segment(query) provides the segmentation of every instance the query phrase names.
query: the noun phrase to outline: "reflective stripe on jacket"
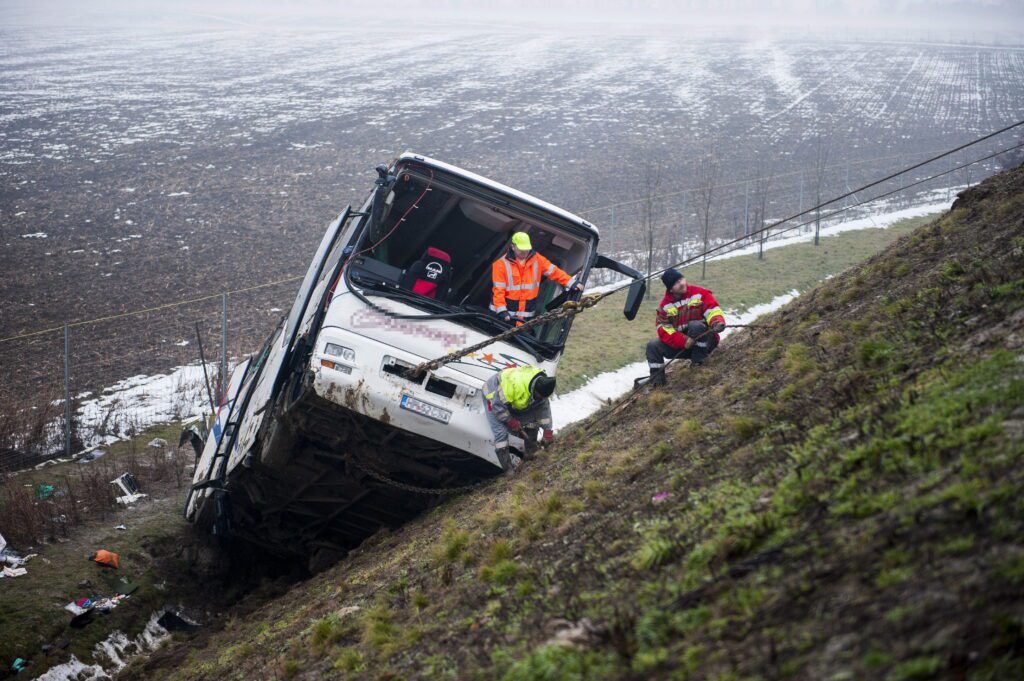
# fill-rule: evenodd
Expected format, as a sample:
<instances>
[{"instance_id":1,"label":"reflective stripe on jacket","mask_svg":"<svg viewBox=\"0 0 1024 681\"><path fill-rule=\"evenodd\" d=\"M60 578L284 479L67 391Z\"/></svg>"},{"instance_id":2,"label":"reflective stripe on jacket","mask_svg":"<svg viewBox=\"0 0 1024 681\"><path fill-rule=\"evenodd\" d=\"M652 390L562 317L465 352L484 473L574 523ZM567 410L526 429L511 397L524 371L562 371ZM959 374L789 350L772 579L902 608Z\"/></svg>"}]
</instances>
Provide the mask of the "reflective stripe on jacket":
<instances>
[{"instance_id":1,"label":"reflective stripe on jacket","mask_svg":"<svg viewBox=\"0 0 1024 681\"><path fill-rule=\"evenodd\" d=\"M685 328L690 321L703 321L710 326L716 322L726 323L724 313L709 289L689 284L682 297L678 299L667 291L659 306L656 315L657 332L659 339L671 347L682 350L686 344Z\"/></svg>"},{"instance_id":2,"label":"reflective stripe on jacket","mask_svg":"<svg viewBox=\"0 0 1024 681\"><path fill-rule=\"evenodd\" d=\"M500 314L507 311L517 321L524 321L536 315L536 303L540 288L542 277L547 277L563 286L567 286L571 279L570 275L556 266L544 256L534 251L520 264L511 249L506 255L492 264L492 299L491 310Z\"/></svg>"},{"instance_id":3,"label":"reflective stripe on jacket","mask_svg":"<svg viewBox=\"0 0 1024 681\"><path fill-rule=\"evenodd\" d=\"M536 400L531 398L529 392L529 384L542 370L536 367L513 367L497 373L483 382L483 397L486 401L488 418L493 417L500 423L505 424L515 414L516 418L527 419L530 423L551 430L551 399Z\"/></svg>"}]
</instances>

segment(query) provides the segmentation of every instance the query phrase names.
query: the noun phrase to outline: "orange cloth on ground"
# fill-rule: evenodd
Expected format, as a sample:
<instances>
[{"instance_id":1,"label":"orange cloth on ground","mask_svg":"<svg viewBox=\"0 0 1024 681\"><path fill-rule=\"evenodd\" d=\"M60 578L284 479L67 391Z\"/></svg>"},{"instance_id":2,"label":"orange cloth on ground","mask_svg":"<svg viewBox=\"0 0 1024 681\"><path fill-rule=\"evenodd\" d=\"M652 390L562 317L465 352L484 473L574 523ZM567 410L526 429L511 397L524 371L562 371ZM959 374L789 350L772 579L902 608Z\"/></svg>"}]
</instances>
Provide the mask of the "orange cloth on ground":
<instances>
[{"instance_id":1,"label":"orange cloth on ground","mask_svg":"<svg viewBox=\"0 0 1024 681\"><path fill-rule=\"evenodd\" d=\"M119 554L104 550L97 550L92 560L99 564L115 568L115 569L119 568Z\"/></svg>"}]
</instances>

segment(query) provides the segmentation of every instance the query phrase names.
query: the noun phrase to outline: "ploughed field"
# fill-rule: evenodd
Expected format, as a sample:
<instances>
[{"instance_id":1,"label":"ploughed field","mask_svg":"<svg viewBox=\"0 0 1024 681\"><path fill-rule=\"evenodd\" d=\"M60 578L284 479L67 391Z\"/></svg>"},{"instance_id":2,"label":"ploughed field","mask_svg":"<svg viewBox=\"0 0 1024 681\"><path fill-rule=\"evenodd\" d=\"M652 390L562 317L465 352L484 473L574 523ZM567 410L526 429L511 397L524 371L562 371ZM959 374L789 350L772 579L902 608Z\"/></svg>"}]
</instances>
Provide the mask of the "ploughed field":
<instances>
[{"instance_id":1,"label":"ploughed field","mask_svg":"<svg viewBox=\"0 0 1024 681\"><path fill-rule=\"evenodd\" d=\"M231 353L251 351L286 308L324 227L348 202L359 202L372 185L373 166L408 148L457 164L585 214L605 230L607 250L636 249L640 205L598 208L695 186L694 160L713 140L722 166L712 219L714 234L732 237L743 218L745 187L735 184L760 172L774 174L767 214L775 218L811 202L819 141L829 150L820 192L827 196L1012 121L1024 108L1024 52L1009 48L912 44L712 42L669 36L566 35L429 28L415 32L360 25L321 30L139 28L75 29L8 25L0 30L0 322L2 337L272 282L278 283L229 297ZM216 298L144 315L73 328L71 348L74 393L197 358L192 320L200 320L210 354L219 354L221 301ZM60 391L63 337L55 332L0 344L0 361L7 370L0 400ZM696 200L692 193L654 202L660 248L696 233ZM991 164L954 178L960 185L996 168Z\"/></svg>"}]
</instances>

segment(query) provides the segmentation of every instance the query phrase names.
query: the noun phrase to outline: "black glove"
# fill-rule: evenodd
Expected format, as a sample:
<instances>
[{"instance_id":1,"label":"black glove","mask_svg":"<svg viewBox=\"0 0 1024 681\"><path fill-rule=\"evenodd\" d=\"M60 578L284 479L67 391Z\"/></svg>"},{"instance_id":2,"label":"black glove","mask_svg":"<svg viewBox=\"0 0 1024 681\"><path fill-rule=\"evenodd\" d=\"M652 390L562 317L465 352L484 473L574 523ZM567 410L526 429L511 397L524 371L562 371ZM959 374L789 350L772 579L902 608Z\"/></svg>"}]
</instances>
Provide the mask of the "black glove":
<instances>
[{"instance_id":1,"label":"black glove","mask_svg":"<svg viewBox=\"0 0 1024 681\"><path fill-rule=\"evenodd\" d=\"M684 332L686 336L692 339L702 340L708 334L709 328L705 322L696 320L687 323Z\"/></svg>"},{"instance_id":2,"label":"black glove","mask_svg":"<svg viewBox=\"0 0 1024 681\"><path fill-rule=\"evenodd\" d=\"M714 323L711 328L716 333L721 333L726 327L724 322L719 321Z\"/></svg>"},{"instance_id":3,"label":"black glove","mask_svg":"<svg viewBox=\"0 0 1024 681\"><path fill-rule=\"evenodd\" d=\"M503 312L499 315L501 320L505 322L510 324L512 323L512 319L510 314L506 311L504 312Z\"/></svg>"}]
</instances>

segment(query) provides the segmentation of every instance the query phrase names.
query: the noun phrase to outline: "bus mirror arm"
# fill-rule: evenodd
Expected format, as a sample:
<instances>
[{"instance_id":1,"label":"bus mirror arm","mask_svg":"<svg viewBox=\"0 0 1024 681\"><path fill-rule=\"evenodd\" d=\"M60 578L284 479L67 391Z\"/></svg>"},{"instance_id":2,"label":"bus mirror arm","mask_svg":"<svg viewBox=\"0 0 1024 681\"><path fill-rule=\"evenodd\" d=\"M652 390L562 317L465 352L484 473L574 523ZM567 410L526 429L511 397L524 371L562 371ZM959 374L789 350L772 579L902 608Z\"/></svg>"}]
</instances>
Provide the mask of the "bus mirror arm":
<instances>
[{"instance_id":1,"label":"bus mirror arm","mask_svg":"<svg viewBox=\"0 0 1024 681\"><path fill-rule=\"evenodd\" d=\"M646 281L640 272L629 266L603 255L598 255L592 267L596 268L609 269L634 279L629 287L623 311L624 316L631 321L635 319L646 293Z\"/></svg>"}]
</instances>

